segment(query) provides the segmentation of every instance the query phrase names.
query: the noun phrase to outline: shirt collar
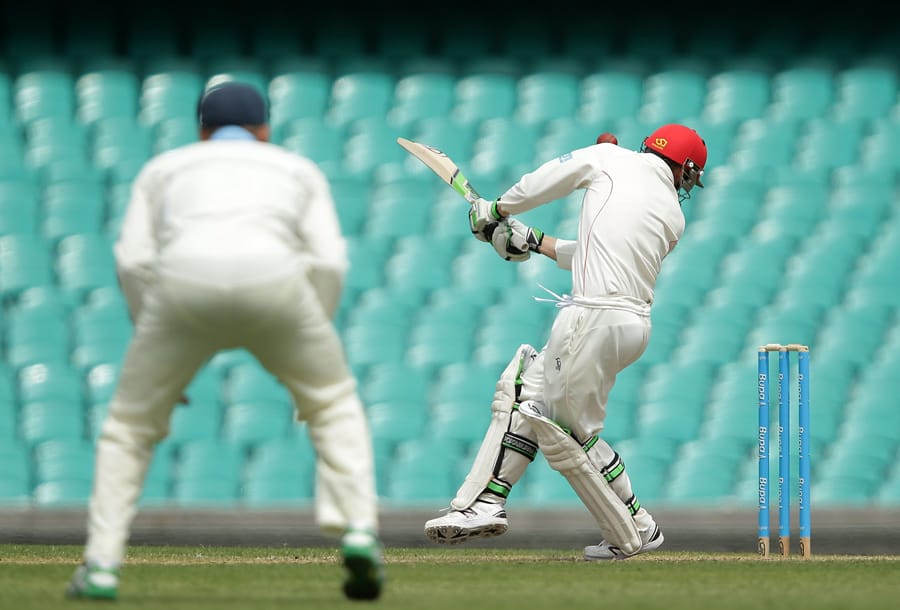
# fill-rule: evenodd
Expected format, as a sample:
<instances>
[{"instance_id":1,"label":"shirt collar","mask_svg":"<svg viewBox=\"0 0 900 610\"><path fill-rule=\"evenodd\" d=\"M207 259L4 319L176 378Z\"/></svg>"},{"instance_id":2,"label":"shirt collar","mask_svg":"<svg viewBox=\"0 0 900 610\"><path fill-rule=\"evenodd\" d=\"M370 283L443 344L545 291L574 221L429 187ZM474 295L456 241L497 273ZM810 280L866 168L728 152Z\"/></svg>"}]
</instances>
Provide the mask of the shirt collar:
<instances>
[{"instance_id":1,"label":"shirt collar","mask_svg":"<svg viewBox=\"0 0 900 610\"><path fill-rule=\"evenodd\" d=\"M209 139L212 140L256 140L255 136L250 132L242 127L230 125L226 125L215 130Z\"/></svg>"}]
</instances>

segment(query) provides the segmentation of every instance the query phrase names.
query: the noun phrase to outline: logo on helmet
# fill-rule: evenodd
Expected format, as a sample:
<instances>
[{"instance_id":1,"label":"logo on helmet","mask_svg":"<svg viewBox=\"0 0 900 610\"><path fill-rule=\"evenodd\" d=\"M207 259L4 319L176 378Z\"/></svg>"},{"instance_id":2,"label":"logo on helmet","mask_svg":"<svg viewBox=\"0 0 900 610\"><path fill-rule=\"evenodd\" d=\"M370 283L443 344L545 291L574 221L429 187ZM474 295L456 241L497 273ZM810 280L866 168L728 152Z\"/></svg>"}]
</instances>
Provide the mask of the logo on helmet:
<instances>
[{"instance_id":1,"label":"logo on helmet","mask_svg":"<svg viewBox=\"0 0 900 610\"><path fill-rule=\"evenodd\" d=\"M652 145L656 148L661 149L659 150L664 150L668 143L668 138L658 137L653 140Z\"/></svg>"}]
</instances>

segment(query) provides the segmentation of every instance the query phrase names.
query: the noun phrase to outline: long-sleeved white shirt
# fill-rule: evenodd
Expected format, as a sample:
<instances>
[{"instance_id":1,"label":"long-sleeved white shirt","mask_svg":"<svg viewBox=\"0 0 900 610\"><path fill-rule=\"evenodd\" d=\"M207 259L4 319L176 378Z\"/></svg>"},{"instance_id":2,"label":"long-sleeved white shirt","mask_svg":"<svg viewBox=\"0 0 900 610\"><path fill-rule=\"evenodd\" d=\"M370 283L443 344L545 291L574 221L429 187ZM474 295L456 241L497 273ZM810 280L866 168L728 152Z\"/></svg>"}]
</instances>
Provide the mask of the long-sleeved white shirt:
<instances>
[{"instance_id":1,"label":"long-sleeved white shirt","mask_svg":"<svg viewBox=\"0 0 900 610\"><path fill-rule=\"evenodd\" d=\"M327 179L313 162L274 145L253 140L207 140L165 152L147 162L133 183L131 196L114 249L119 277L134 320L138 317L145 292L160 274L206 283L238 286L297 273L307 273L325 309L332 315L337 305L348 264L346 246Z\"/></svg>"},{"instance_id":2,"label":"long-sleeved white shirt","mask_svg":"<svg viewBox=\"0 0 900 610\"><path fill-rule=\"evenodd\" d=\"M579 188L585 191L580 214L577 237L574 242L561 240L557 245L558 266L572 270L572 296L575 303L592 304L613 303L647 313L652 303L656 281L664 257L674 248L684 231L685 223L671 169L663 160L653 154L636 152L611 144L598 144L579 149L547 162L524 176L500 197L503 209L514 215L565 197Z\"/></svg>"}]
</instances>

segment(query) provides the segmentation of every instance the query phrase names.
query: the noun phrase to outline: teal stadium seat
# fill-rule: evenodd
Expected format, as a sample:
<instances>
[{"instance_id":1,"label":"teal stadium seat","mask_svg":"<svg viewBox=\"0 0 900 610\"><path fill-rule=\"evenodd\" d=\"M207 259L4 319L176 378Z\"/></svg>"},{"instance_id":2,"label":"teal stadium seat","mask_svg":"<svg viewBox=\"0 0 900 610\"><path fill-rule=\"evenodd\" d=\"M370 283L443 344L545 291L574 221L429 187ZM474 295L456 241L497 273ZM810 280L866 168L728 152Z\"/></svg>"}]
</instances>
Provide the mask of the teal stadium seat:
<instances>
[{"instance_id":1,"label":"teal stadium seat","mask_svg":"<svg viewBox=\"0 0 900 610\"><path fill-rule=\"evenodd\" d=\"M641 118L646 122L660 124L675 122L683 122L685 118L699 116L703 109L707 93L707 81L706 74L687 67L673 67L669 69L663 69L647 76L643 84L643 96L640 111Z\"/></svg>"},{"instance_id":2,"label":"teal stadium seat","mask_svg":"<svg viewBox=\"0 0 900 610\"><path fill-rule=\"evenodd\" d=\"M385 117L390 109L394 93L395 79L390 73L376 71L362 71L341 74L333 81L325 117L342 126L363 118L372 118Z\"/></svg>"},{"instance_id":3,"label":"teal stadium seat","mask_svg":"<svg viewBox=\"0 0 900 610\"><path fill-rule=\"evenodd\" d=\"M119 375L120 366L120 362L105 362L92 367L85 373L85 380L84 397L88 405L104 404L109 402L115 390Z\"/></svg>"},{"instance_id":4,"label":"teal stadium seat","mask_svg":"<svg viewBox=\"0 0 900 610\"><path fill-rule=\"evenodd\" d=\"M239 479L238 474L226 471L215 475L209 475L199 478L191 478L179 477L174 480L171 495L171 504L183 508L205 509L216 508L232 508L239 502Z\"/></svg>"},{"instance_id":5,"label":"teal stadium seat","mask_svg":"<svg viewBox=\"0 0 900 610\"><path fill-rule=\"evenodd\" d=\"M71 297L75 303L83 302L88 292L97 288L118 286L111 239L102 233L80 233L65 236L58 242L55 268L59 284Z\"/></svg>"},{"instance_id":6,"label":"teal stadium seat","mask_svg":"<svg viewBox=\"0 0 900 610\"><path fill-rule=\"evenodd\" d=\"M281 125L281 139L280 143L284 148L313 160L328 174L340 173L344 154L344 143L346 136L346 128L333 122L323 120L318 117L304 117L291 120ZM364 177L357 176L349 177L341 175L338 180L352 180L361 183L365 181ZM354 224L347 228L353 230ZM335 184L333 180L332 186L334 190Z\"/></svg>"},{"instance_id":7,"label":"teal stadium seat","mask_svg":"<svg viewBox=\"0 0 900 610\"><path fill-rule=\"evenodd\" d=\"M114 183L123 181L123 174L129 182L136 174L141 165L149 159L152 153L153 133L149 125L138 122L134 115L114 117L100 117L93 124L90 137L90 154L94 165L104 170L109 181Z\"/></svg>"},{"instance_id":8,"label":"teal stadium seat","mask_svg":"<svg viewBox=\"0 0 900 610\"><path fill-rule=\"evenodd\" d=\"M74 119L76 106L74 80L70 73L59 70L43 70L27 71L17 76L13 84L13 103L16 120L21 124L26 125L39 118L58 117L69 119Z\"/></svg>"},{"instance_id":9,"label":"teal stadium seat","mask_svg":"<svg viewBox=\"0 0 900 610\"><path fill-rule=\"evenodd\" d=\"M35 305L33 306L19 306L11 308L9 314L9 326L6 332L4 356L7 363L16 368L42 363L62 364L68 362L70 347L69 334L64 311L57 305Z\"/></svg>"},{"instance_id":10,"label":"teal stadium seat","mask_svg":"<svg viewBox=\"0 0 900 610\"><path fill-rule=\"evenodd\" d=\"M719 361L723 358L728 359L729 355L737 357L737 350L741 347L744 337L752 326L755 310L753 304L734 302L707 303L684 314L686 321L680 326L683 330L680 334L678 348L674 355L675 360L684 362L699 361ZM717 349L709 351L709 345L717 344Z\"/></svg>"},{"instance_id":11,"label":"teal stadium seat","mask_svg":"<svg viewBox=\"0 0 900 610\"><path fill-rule=\"evenodd\" d=\"M891 153L892 145L900 135L900 121L885 117L872 119L870 133L864 138L861 144L860 159L862 165L867 168L883 169L894 173L900 166L900 161Z\"/></svg>"},{"instance_id":12,"label":"teal stadium seat","mask_svg":"<svg viewBox=\"0 0 900 610\"><path fill-rule=\"evenodd\" d=\"M451 263L459 247L460 238L453 236L435 236L419 234L415 234L396 239L394 251L386 261L385 266L386 287L416 295L423 299L425 294L448 284L450 279Z\"/></svg>"},{"instance_id":13,"label":"teal stadium seat","mask_svg":"<svg viewBox=\"0 0 900 610\"><path fill-rule=\"evenodd\" d=\"M553 119L547 121L535 144L535 160L550 160L563 154L594 143L597 135L610 128L600 124L595 124L584 121L573 114L572 116Z\"/></svg>"},{"instance_id":14,"label":"teal stadium seat","mask_svg":"<svg viewBox=\"0 0 900 610\"><path fill-rule=\"evenodd\" d=\"M510 264L502 264L495 251L489 245L473 239L470 234L460 236L465 238L458 253L451 262L451 287L465 294L474 293L482 295L485 299L478 302L487 305L496 300L504 291L517 283L517 274L515 266ZM464 216L465 210L457 210L456 218L452 218L448 221L463 228L464 232L469 232ZM480 271L484 269L491 269L490 282L486 283Z\"/></svg>"},{"instance_id":15,"label":"teal stadium seat","mask_svg":"<svg viewBox=\"0 0 900 610\"><path fill-rule=\"evenodd\" d=\"M405 183L398 182L373 187L370 192L367 217L363 230L364 235L375 237L401 238L407 235L427 234L431 220L432 207L430 203L434 196L435 180L428 183L417 181L412 181Z\"/></svg>"},{"instance_id":16,"label":"teal stadium seat","mask_svg":"<svg viewBox=\"0 0 900 610\"><path fill-rule=\"evenodd\" d=\"M196 117L192 114L188 116L172 116L161 119L154 128L153 154L158 154L182 146L199 141Z\"/></svg>"},{"instance_id":17,"label":"teal stadium seat","mask_svg":"<svg viewBox=\"0 0 900 610\"><path fill-rule=\"evenodd\" d=\"M898 78L895 60L886 59L862 62L848 67L835 75L834 83L835 89L834 114L841 118L873 120L888 116L896 103L898 91Z\"/></svg>"},{"instance_id":18,"label":"teal stadium seat","mask_svg":"<svg viewBox=\"0 0 900 610\"><path fill-rule=\"evenodd\" d=\"M450 477L457 458L461 455L461 447L456 443L449 440L438 441L434 439L411 439L398 445L390 466L386 487L381 495L388 504L394 503L405 506L426 503L430 505L439 500L446 502L455 492L457 482Z\"/></svg>"},{"instance_id":19,"label":"teal stadium seat","mask_svg":"<svg viewBox=\"0 0 900 610\"><path fill-rule=\"evenodd\" d=\"M390 109L387 116L389 122L394 125L408 127L423 119L448 116L454 103L455 95L456 77L452 74L444 72L419 72L404 76L397 81Z\"/></svg>"},{"instance_id":20,"label":"teal stadium seat","mask_svg":"<svg viewBox=\"0 0 900 610\"><path fill-rule=\"evenodd\" d=\"M717 266L709 264L709 261L721 261L732 244L732 240L725 234L712 231L702 233L687 229L690 233L666 258L656 286L657 301L662 302L672 302L691 306L699 304L713 286L717 271Z\"/></svg>"},{"instance_id":21,"label":"teal stadium seat","mask_svg":"<svg viewBox=\"0 0 900 610\"><path fill-rule=\"evenodd\" d=\"M772 99L768 113L775 118L789 118L805 120L823 116L828 112L835 98L834 73L832 66L814 62L807 65L798 61L773 74L772 79Z\"/></svg>"},{"instance_id":22,"label":"teal stadium seat","mask_svg":"<svg viewBox=\"0 0 900 610\"><path fill-rule=\"evenodd\" d=\"M332 83L331 75L320 69L299 70L275 74L268 83L268 96L270 104L270 119L273 130L280 130L288 123L297 119L321 118L325 112L330 94Z\"/></svg>"},{"instance_id":23,"label":"teal stadium seat","mask_svg":"<svg viewBox=\"0 0 900 610\"><path fill-rule=\"evenodd\" d=\"M95 189L76 184L57 183L46 188L42 212L41 232L50 244L56 244L62 239L70 235L82 233L102 233L106 216L105 206L106 202L102 192L94 192ZM66 186L71 188L60 188Z\"/></svg>"},{"instance_id":24,"label":"teal stadium seat","mask_svg":"<svg viewBox=\"0 0 900 610\"><path fill-rule=\"evenodd\" d=\"M643 76L638 70L618 69L614 65L584 76L581 81L581 101L578 111L578 118L592 124L608 124L627 117L635 116L640 108L643 96Z\"/></svg>"},{"instance_id":25,"label":"teal stadium seat","mask_svg":"<svg viewBox=\"0 0 900 610\"><path fill-rule=\"evenodd\" d=\"M169 419L169 432L165 439L166 443L176 447L194 441L213 441L222 438L222 413L219 404L208 400L191 400L190 404L178 404L174 406Z\"/></svg>"},{"instance_id":26,"label":"teal stadium seat","mask_svg":"<svg viewBox=\"0 0 900 610\"><path fill-rule=\"evenodd\" d=\"M408 440L420 438L428 425L428 404L412 398L400 398L402 399L379 402L368 402L366 412L374 444L381 444L387 443L392 446Z\"/></svg>"},{"instance_id":27,"label":"teal stadium seat","mask_svg":"<svg viewBox=\"0 0 900 610\"><path fill-rule=\"evenodd\" d=\"M33 181L25 179L0 179L0 236L10 234L34 234L38 232L39 200L39 189Z\"/></svg>"},{"instance_id":28,"label":"teal stadium seat","mask_svg":"<svg viewBox=\"0 0 900 610\"><path fill-rule=\"evenodd\" d=\"M470 164L481 172L494 175L507 181L509 185L522 174L534 168L535 147L540 133L540 125L536 123L525 123L520 120L503 117L481 120L479 132L473 147L473 154Z\"/></svg>"},{"instance_id":29,"label":"teal stadium seat","mask_svg":"<svg viewBox=\"0 0 900 610\"><path fill-rule=\"evenodd\" d=\"M86 124L91 124L101 119L113 117L135 117L138 110L140 83L138 77L132 69L111 69L92 71L81 74L74 83L76 114L79 121Z\"/></svg>"},{"instance_id":30,"label":"teal stadium seat","mask_svg":"<svg viewBox=\"0 0 900 610\"><path fill-rule=\"evenodd\" d=\"M158 72L150 72L142 79L139 100L139 107L137 116L141 123L153 126L157 125L163 120L173 118L194 118L198 101L203 87L203 78L195 72L186 70L163 70Z\"/></svg>"},{"instance_id":31,"label":"teal stadium seat","mask_svg":"<svg viewBox=\"0 0 900 610\"><path fill-rule=\"evenodd\" d=\"M257 363L237 364L231 368L223 385L223 400L226 405L230 405L246 403L272 403L280 406L293 407L293 400L287 389L270 373Z\"/></svg>"},{"instance_id":32,"label":"teal stadium seat","mask_svg":"<svg viewBox=\"0 0 900 610\"><path fill-rule=\"evenodd\" d=\"M806 122L804 129L798 140L795 162L801 169L806 168L824 167L830 169L855 163L859 158L860 146L864 136L866 127L864 119L856 118L841 119L815 118Z\"/></svg>"},{"instance_id":33,"label":"teal stadium seat","mask_svg":"<svg viewBox=\"0 0 900 610\"><path fill-rule=\"evenodd\" d=\"M404 163L407 159L408 153L396 143L396 138L405 134L400 127L390 124L381 116L361 117L348 126L344 150L342 169L345 174L370 178L385 165Z\"/></svg>"},{"instance_id":34,"label":"teal stadium seat","mask_svg":"<svg viewBox=\"0 0 900 610\"><path fill-rule=\"evenodd\" d=\"M664 489L664 501L668 504L688 506L721 502L722 498L727 498L733 490L736 477L736 472L741 456L732 454L726 455L708 452L695 443L686 443L682 448L672 470L672 477Z\"/></svg>"},{"instance_id":35,"label":"teal stadium seat","mask_svg":"<svg viewBox=\"0 0 900 610\"><path fill-rule=\"evenodd\" d=\"M747 68L726 69L712 75L707 82L708 91L703 111L703 117L715 120L731 120L742 121L763 117L769 104L771 91L769 74L763 70Z\"/></svg>"},{"instance_id":36,"label":"teal stadium seat","mask_svg":"<svg viewBox=\"0 0 900 610\"><path fill-rule=\"evenodd\" d=\"M58 173L70 166L74 169L67 174L84 176L91 167L88 155L88 128L68 117L46 117L36 119L30 123L26 129L26 145L23 159L25 166L35 171L42 183L47 184L62 178Z\"/></svg>"},{"instance_id":37,"label":"teal stadium seat","mask_svg":"<svg viewBox=\"0 0 900 610\"><path fill-rule=\"evenodd\" d=\"M86 507L90 497L92 486L91 481L79 479L71 480L58 480L39 483L34 486L32 493L33 504L37 507L50 509L59 508L79 508Z\"/></svg>"},{"instance_id":38,"label":"teal stadium seat","mask_svg":"<svg viewBox=\"0 0 900 610\"><path fill-rule=\"evenodd\" d=\"M517 83L517 102L515 116L525 123L542 126L547 122L555 119L575 116L581 99L580 80L576 74L557 71L546 71L544 72L531 72L522 76Z\"/></svg>"},{"instance_id":39,"label":"teal stadium seat","mask_svg":"<svg viewBox=\"0 0 900 610\"><path fill-rule=\"evenodd\" d=\"M265 402L255 403L252 400L228 405L224 411L222 425L222 437L226 442L252 447L263 441L280 438L287 437L294 421L294 410L292 404Z\"/></svg>"},{"instance_id":40,"label":"teal stadium seat","mask_svg":"<svg viewBox=\"0 0 900 610\"><path fill-rule=\"evenodd\" d=\"M432 377L432 371L430 367L425 367L399 361L384 361L373 365L369 368L365 377L360 380L359 390L361 398L365 404L372 405L379 403L391 404L396 403L417 403L422 405L424 410L428 400L428 394Z\"/></svg>"},{"instance_id":41,"label":"teal stadium seat","mask_svg":"<svg viewBox=\"0 0 900 610\"><path fill-rule=\"evenodd\" d=\"M32 446L51 440L80 440L86 437L86 424L80 396L75 396L68 400L58 399L52 400L23 402L20 408L19 421L19 435L22 440Z\"/></svg>"},{"instance_id":42,"label":"teal stadium seat","mask_svg":"<svg viewBox=\"0 0 900 610\"><path fill-rule=\"evenodd\" d=\"M213 477L221 475L230 480L242 470L246 459L245 451L242 447L216 439L198 439L179 444L175 458L174 469L176 477L186 479Z\"/></svg>"},{"instance_id":43,"label":"teal stadium seat","mask_svg":"<svg viewBox=\"0 0 900 610\"><path fill-rule=\"evenodd\" d=\"M19 369L17 379L19 401L23 404L34 401L48 401L59 400L66 401L82 399L82 378L78 371L66 363L52 362L27 365Z\"/></svg>"},{"instance_id":44,"label":"teal stadium seat","mask_svg":"<svg viewBox=\"0 0 900 610\"><path fill-rule=\"evenodd\" d=\"M782 167L791 165L794 159L796 143L799 138L801 123L795 116L749 119L739 125L733 141L732 153L728 160L730 164L743 171L754 171Z\"/></svg>"},{"instance_id":45,"label":"teal stadium seat","mask_svg":"<svg viewBox=\"0 0 900 610\"><path fill-rule=\"evenodd\" d=\"M508 117L513 114L518 103L517 80L512 74L486 73L478 73L468 72L457 80L454 103L451 113L452 118L464 123L480 123L488 119Z\"/></svg>"},{"instance_id":46,"label":"teal stadium seat","mask_svg":"<svg viewBox=\"0 0 900 610\"><path fill-rule=\"evenodd\" d=\"M280 438L263 441L256 446L247 461L242 480L241 502L253 506L266 506L306 504L313 498L316 456L309 440L299 436L295 438Z\"/></svg>"},{"instance_id":47,"label":"teal stadium seat","mask_svg":"<svg viewBox=\"0 0 900 610\"><path fill-rule=\"evenodd\" d=\"M22 443L11 440L0 442L0 506L5 508L17 506L27 506L31 501L31 460L28 447Z\"/></svg>"},{"instance_id":48,"label":"teal stadium seat","mask_svg":"<svg viewBox=\"0 0 900 610\"><path fill-rule=\"evenodd\" d=\"M34 488L33 493L35 503L41 506L67 504L85 504L90 492L93 479L94 447L90 441L83 439L57 439L45 441L35 446L32 451L33 477Z\"/></svg>"},{"instance_id":49,"label":"teal stadium seat","mask_svg":"<svg viewBox=\"0 0 900 610\"><path fill-rule=\"evenodd\" d=\"M439 117L423 118L415 123L408 138L440 149L453 159L461 167L466 169L465 173L470 180L474 179L476 168L469 163L472 156L480 124L479 122L466 122L448 115ZM404 165L411 174L433 174L424 164L410 156ZM483 187L477 186L478 191Z\"/></svg>"}]
</instances>

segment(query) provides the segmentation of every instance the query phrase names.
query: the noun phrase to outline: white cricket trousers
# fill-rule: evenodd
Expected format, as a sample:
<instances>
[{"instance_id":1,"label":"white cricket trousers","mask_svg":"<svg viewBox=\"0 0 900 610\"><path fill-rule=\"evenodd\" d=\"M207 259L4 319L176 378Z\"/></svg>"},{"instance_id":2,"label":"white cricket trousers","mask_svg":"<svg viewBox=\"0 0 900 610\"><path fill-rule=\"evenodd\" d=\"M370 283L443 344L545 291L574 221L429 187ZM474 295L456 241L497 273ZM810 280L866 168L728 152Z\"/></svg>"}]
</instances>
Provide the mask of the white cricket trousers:
<instances>
[{"instance_id":1,"label":"white cricket trousers","mask_svg":"<svg viewBox=\"0 0 900 610\"><path fill-rule=\"evenodd\" d=\"M253 284L246 282L233 286L217 286L171 278L160 277L154 289L149 290L120 371L120 378L97 442L94 485L89 505L85 559L116 563L124 562L126 546L144 479L156 443L168 434L171 411L199 368L219 350L242 347L250 351L269 372L283 382L292 395L299 419L305 420L317 455L316 518L319 526L330 533L338 533L350 525L377 530L377 511L372 444L366 416L337 331L320 306L313 289L302 275Z\"/></svg>"},{"instance_id":2,"label":"white cricket trousers","mask_svg":"<svg viewBox=\"0 0 900 610\"><path fill-rule=\"evenodd\" d=\"M576 438L583 442L603 430L609 395L619 372L637 360L646 349L650 334L650 318L624 309L598 308L570 305L560 309L554 322L548 340L537 361L524 372L521 400L535 400L544 404L545 415L570 429Z\"/></svg>"}]
</instances>

